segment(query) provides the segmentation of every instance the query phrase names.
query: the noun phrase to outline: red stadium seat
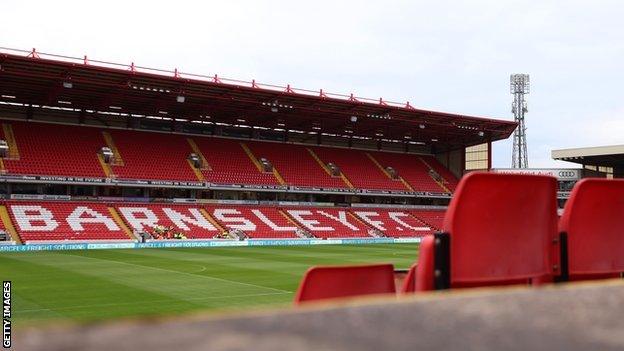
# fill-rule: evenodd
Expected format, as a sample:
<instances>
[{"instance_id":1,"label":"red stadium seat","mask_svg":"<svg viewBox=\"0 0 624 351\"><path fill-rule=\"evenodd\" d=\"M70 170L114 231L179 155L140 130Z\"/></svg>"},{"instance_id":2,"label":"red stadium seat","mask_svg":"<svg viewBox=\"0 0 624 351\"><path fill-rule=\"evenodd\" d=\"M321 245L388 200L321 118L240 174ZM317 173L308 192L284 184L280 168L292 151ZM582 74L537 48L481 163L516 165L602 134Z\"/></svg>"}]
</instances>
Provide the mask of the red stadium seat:
<instances>
[{"instance_id":1,"label":"red stadium seat","mask_svg":"<svg viewBox=\"0 0 624 351\"><path fill-rule=\"evenodd\" d=\"M142 179L188 181L197 182L199 181L186 159L193 151L184 136L172 134L123 130L109 130L124 162L124 166L112 166L113 171L119 179Z\"/></svg>"},{"instance_id":2,"label":"red stadium seat","mask_svg":"<svg viewBox=\"0 0 624 351\"><path fill-rule=\"evenodd\" d=\"M3 162L8 174L58 176L68 176L102 178L106 176L98 160L97 155L101 147L106 145L100 130L95 128L39 123L32 123L13 121L3 121L12 126L13 131L20 155L20 159L4 159ZM7 139L0 127L1 138Z\"/></svg>"},{"instance_id":3,"label":"red stadium seat","mask_svg":"<svg viewBox=\"0 0 624 351\"><path fill-rule=\"evenodd\" d=\"M308 147L303 145L287 145L269 142L248 142L249 147L253 150L256 157L268 159L279 172L288 184L299 187L305 187L331 189L341 189L348 187L339 177L333 177L325 172L321 166L316 162L308 150Z\"/></svg>"},{"instance_id":4,"label":"red stadium seat","mask_svg":"<svg viewBox=\"0 0 624 351\"><path fill-rule=\"evenodd\" d=\"M226 230L232 230L237 229L241 230L250 238L292 239L297 237L295 234L296 228L276 207L264 206L220 206L205 207L212 217Z\"/></svg>"},{"instance_id":5,"label":"red stadium seat","mask_svg":"<svg viewBox=\"0 0 624 351\"><path fill-rule=\"evenodd\" d=\"M25 242L69 240L79 241L106 240L127 240L131 239L113 218L106 204L92 202L34 201L8 201L7 206L10 217L21 240Z\"/></svg>"},{"instance_id":6,"label":"red stadium seat","mask_svg":"<svg viewBox=\"0 0 624 351\"><path fill-rule=\"evenodd\" d=\"M242 148L240 140L217 138L197 137L193 138L204 155L211 168L202 172L208 182L219 184L242 184L279 186L278 181L272 173L265 173L259 171Z\"/></svg>"},{"instance_id":7,"label":"red stadium seat","mask_svg":"<svg viewBox=\"0 0 624 351\"><path fill-rule=\"evenodd\" d=\"M547 280L553 273L555 262L555 245L557 234L556 194L557 182L555 178L542 176L483 173L472 173L463 178L451 203L444 221L443 229L446 233L428 237L422 240L416 278L416 290L423 290L468 287L536 283Z\"/></svg>"},{"instance_id":8,"label":"red stadium seat","mask_svg":"<svg viewBox=\"0 0 624 351\"><path fill-rule=\"evenodd\" d=\"M176 204L128 203L119 203L114 205L119 213L120 217L124 220L128 227L140 232L145 231L153 233L155 227L160 226L171 228L176 232L182 233L189 239L212 239L219 231L201 212L202 208L196 205Z\"/></svg>"},{"instance_id":9,"label":"red stadium seat","mask_svg":"<svg viewBox=\"0 0 624 351\"><path fill-rule=\"evenodd\" d=\"M433 229L437 231L441 230L443 223L445 212L444 210L411 210L410 213L418 218L422 221L427 224Z\"/></svg>"},{"instance_id":10,"label":"red stadium seat","mask_svg":"<svg viewBox=\"0 0 624 351\"><path fill-rule=\"evenodd\" d=\"M353 149L346 149L327 147L316 147L312 148L319 158L326 163L333 163L337 165L343 174L347 177L354 187L359 189L404 191L408 190L400 181L389 179L371 160L364 151Z\"/></svg>"},{"instance_id":11,"label":"red stadium seat","mask_svg":"<svg viewBox=\"0 0 624 351\"><path fill-rule=\"evenodd\" d=\"M214 185L251 185L265 187L294 187L344 191L350 188L384 192L391 191L406 192L410 191L440 193L446 190L439 186L429 173L432 169L441 177L446 187L453 190L457 181L456 177L433 156L393 152L371 151L325 146L300 145L286 143L194 136L190 139L183 135L142 130L128 130L17 121L2 121L6 128L0 128L0 137L6 139L14 135L14 156L3 159L4 173L11 175L60 176L94 178L113 178L119 180L138 180L191 182L195 183L208 182ZM107 165L100 162L98 156L102 147L112 147L119 158L117 162ZM278 172L279 176L258 169L252 159L268 159ZM208 163L196 171L187 160L190 153L200 153ZM331 176L325 168L331 161L341 170L341 176ZM402 179L391 179L386 170L387 166L394 168Z\"/></svg>"},{"instance_id":12,"label":"red stadium seat","mask_svg":"<svg viewBox=\"0 0 624 351\"><path fill-rule=\"evenodd\" d=\"M458 180L456 176L447 168L438 161L435 157L431 156L421 156L421 159L429 165L435 171L446 181L445 186L454 192L458 184Z\"/></svg>"},{"instance_id":13,"label":"red stadium seat","mask_svg":"<svg viewBox=\"0 0 624 351\"><path fill-rule=\"evenodd\" d=\"M355 208L351 211L364 223L377 230L385 236L390 237L421 237L433 233L432 228L408 211L402 211L394 209Z\"/></svg>"},{"instance_id":14,"label":"red stadium seat","mask_svg":"<svg viewBox=\"0 0 624 351\"><path fill-rule=\"evenodd\" d=\"M564 280L580 280L619 277L624 270L624 222L622 218L624 211L624 180L590 179L584 179L576 184L567 202L559 224L559 232L568 239L563 241L562 259L567 256L567 262L562 262Z\"/></svg>"},{"instance_id":15,"label":"red stadium seat","mask_svg":"<svg viewBox=\"0 0 624 351\"><path fill-rule=\"evenodd\" d=\"M402 286L400 292L403 293L411 293L415 292L416 278L416 272L418 264L413 264L408 271L408 272L403 281Z\"/></svg>"},{"instance_id":16,"label":"red stadium seat","mask_svg":"<svg viewBox=\"0 0 624 351\"><path fill-rule=\"evenodd\" d=\"M312 267L307 271L302 280L295 298L295 303L300 304L305 302L328 299L353 297L365 295L386 294L392 294L396 293L394 279L394 270L392 264L376 264L378 265Z\"/></svg>"},{"instance_id":17,"label":"red stadium seat","mask_svg":"<svg viewBox=\"0 0 624 351\"><path fill-rule=\"evenodd\" d=\"M434 193L442 193L444 191L429 174L429 169L426 164L431 165L438 173L442 175L440 168L445 168L439 164L435 158L412 154L381 152L374 152L373 155L379 161L381 165L385 167L389 166L395 169L401 177L409 183L415 191L420 191ZM445 172L444 177L456 185L457 182L456 177L449 172ZM421 160L426 160L427 164L424 162Z\"/></svg>"}]
</instances>

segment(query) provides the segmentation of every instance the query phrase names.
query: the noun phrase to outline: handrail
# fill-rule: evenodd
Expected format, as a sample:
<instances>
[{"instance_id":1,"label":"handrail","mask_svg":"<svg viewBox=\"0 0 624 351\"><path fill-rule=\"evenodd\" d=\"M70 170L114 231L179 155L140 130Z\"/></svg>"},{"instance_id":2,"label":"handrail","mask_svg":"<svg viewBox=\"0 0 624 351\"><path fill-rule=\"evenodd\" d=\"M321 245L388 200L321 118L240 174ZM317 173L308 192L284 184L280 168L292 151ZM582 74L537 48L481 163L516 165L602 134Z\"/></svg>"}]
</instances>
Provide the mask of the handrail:
<instances>
[{"instance_id":1,"label":"handrail","mask_svg":"<svg viewBox=\"0 0 624 351\"><path fill-rule=\"evenodd\" d=\"M135 65L133 61L130 65L105 61L90 59L86 54L83 58L40 52L35 49L28 50L0 47L0 53L16 55L23 55L30 58L37 59L47 59L65 62L99 67L133 71L158 75L166 77L173 77L183 79L191 79L213 83L237 86L246 86L250 88L264 89L278 92L320 97L321 98L331 98L345 101L375 104L411 110L417 110L408 102L404 103L387 100L381 98L377 99L358 96L351 94L331 93L322 89L314 90L293 87L289 84L286 86L257 82L256 80L248 81L218 76L217 74L209 75L191 73L183 72L177 69L171 70L161 69ZM420 111L433 113L433 111L419 110Z\"/></svg>"}]
</instances>

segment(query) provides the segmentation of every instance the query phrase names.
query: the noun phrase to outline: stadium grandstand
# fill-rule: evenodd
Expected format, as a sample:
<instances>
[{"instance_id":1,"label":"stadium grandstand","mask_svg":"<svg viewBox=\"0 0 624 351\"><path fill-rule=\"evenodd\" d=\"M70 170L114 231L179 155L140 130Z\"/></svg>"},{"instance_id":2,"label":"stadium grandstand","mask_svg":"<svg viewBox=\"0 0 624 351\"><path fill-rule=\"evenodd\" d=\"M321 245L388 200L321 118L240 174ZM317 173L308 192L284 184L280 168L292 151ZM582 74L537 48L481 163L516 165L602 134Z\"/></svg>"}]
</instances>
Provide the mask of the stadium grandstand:
<instances>
[{"instance_id":1,"label":"stadium grandstand","mask_svg":"<svg viewBox=\"0 0 624 351\"><path fill-rule=\"evenodd\" d=\"M491 169L491 143L509 137L517 126L515 122L422 110L403 103L235 80L40 53L0 48L0 252L0 270L12 280L3 280L5 312L11 309L11 283L16 281L16 320L23 324L72 322L56 330L45 328L20 329L14 340L23 350L114 349L210 349L307 350L330 349L407 349L432 343L431 349L457 349L469 339L473 349L505 349L512 344L524 349L537 339L553 348L577 349L579 344L555 327L535 329L535 325L569 325L592 345L601 344L588 336L587 325L607 317L618 321L621 303L610 290L622 282L600 283L601 279L622 278L624 271L622 228L624 181L610 179L583 179L607 171L607 178L621 176L620 147L553 151L553 159L583 163L584 169ZM172 316L189 312L238 310L293 302L296 310L217 320L200 317L138 323L83 324L104 319ZM597 285L567 285L562 289L530 289L550 284L595 280ZM500 323L507 330L525 330L500 344ZM587 301L579 310L565 303L573 296ZM475 320L489 322L474 335ZM605 302L596 318L595 298ZM360 345L357 340L370 332L373 337ZM425 294L438 290L452 290L447 294ZM466 288L490 289L465 293ZM344 306L344 299L360 301Z\"/></svg>"},{"instance_id":2,"label":"stadium grandstand","mask_svg":"<svg viewBox=\"0 0 624 351\"><path fill-rule=\"evenodd\" d=\"M9 243L50 243L58 241L143 241L177 239L258 239L418 237L440 230L444 211L461 177L466 171L491 168L491 143L509 137L516 126L514 122L422 110L404 103L265 84L163 70L41 53L2 48L0 52L0 189L3 197L0 216Z\"/></svg>"},{"instance_id":3,"label":"stadium grandstand","mask_svg":"<svg viewBox=\"0 0 624 351\"><path fill-rule=\"evenodd\" d=\"M24 351L413 351L624 350L624 145L617 145L624 130L624 107L621 97L624 1L392 1L123 1L34 1L4 1L0 26L0 276L2 284L2 349Z\"/></svg>"},{"instance_id":4,"label":"stadium grandstand","mask_svg":"<svg viewBox=\"0 0 624 351\"><path fill-rule=\"evenodd\" d=\"M551 155L554 160L566 161L578 164L582 166L582 171L585 177L614 178L624 178L624 145L611 145L609 146L603 146L567 149L552 150Z\"/></svg>"}]
</instances>

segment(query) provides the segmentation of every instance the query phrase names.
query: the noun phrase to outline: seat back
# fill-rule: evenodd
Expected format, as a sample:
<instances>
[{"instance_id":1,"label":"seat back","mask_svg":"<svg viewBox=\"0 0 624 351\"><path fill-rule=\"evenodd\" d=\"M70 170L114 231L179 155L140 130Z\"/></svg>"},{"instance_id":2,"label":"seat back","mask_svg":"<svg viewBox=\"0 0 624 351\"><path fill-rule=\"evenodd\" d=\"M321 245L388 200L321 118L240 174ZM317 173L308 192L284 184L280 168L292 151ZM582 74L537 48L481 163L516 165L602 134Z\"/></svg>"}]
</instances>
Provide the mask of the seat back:
<instances>
[{"instance_id":1,"label":"seat back","mask_svg":"<svg viewBox=\"0 0 624 351\"><path fill-rule=\"evenodd\" d=\"M577 183L572 191L559 224L559 231L567 234L568 279L573 280L618 277L624 270L624 180L594 179L584 179Z\"/></svg>"},{"instance_id":2,"label":"seat back","mask_svg":"<svg viewBox=\"0 0 624 351\"><path fill-rule=\"evenodd\" d=\"M337 298L354 297L356 296L378 294L395 294L394 269L392 264L377 264L375 265L345 266L335 266L313 267L307 271L302 280L295 298L295 303L300 303L310 301Z\"/></svg>"},{"instance_id":3,"label":"seat back","mask_svg":"<svg viewBox=\"0 0 624 351\"><path fill-rule=\"evenodd\" d=\"M416 284L416 273L418 265L419 264L415 263L409 268L408 272L403 281L400 292L404 294L408 293L412 293L415 292Z\"/></svg>"},{"instance_id":4,"label":"seat back","mask_svg":"<svg viewBox=\"0 0 624 351\"><path fill-rule=\"evenodd\" d=\"M543 278L553 275L553 267L556 263L554 242L557 237L557 212L556 196L557 182L555 178L543 176L487 173L474 172L464 177L458 186L445 217L443 229L450 236L450 287L465 287L520 284L548 280ZM431 237L421 244L420 258L426 261L422 268L417 267L416 290L428 290L433 288L432 280L433 275L435 240Z\"/></svg>"}]
</instances>

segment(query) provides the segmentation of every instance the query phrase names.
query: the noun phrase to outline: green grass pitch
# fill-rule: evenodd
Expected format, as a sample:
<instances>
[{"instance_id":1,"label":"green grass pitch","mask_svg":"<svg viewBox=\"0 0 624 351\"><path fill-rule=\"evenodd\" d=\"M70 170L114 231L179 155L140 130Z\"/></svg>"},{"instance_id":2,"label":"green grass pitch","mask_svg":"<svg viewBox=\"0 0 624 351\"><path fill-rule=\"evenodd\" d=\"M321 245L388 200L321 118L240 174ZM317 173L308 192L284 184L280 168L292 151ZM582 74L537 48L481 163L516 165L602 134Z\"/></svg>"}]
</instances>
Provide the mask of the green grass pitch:
<instances>
[{"instance_id":1,"label":"green grass pitch","mask_svg":"<svg viewBox=\"0 0 624 351\"><path fill-rule=\"evenodd\" d=\"M306 269L312 265L351 264L381 262L393 263L396 268L408 268L417 258L417 244L380 244L376 245L335 245L171 249L144 249L34 252L0 254L0 278L12 281L13 322L18 326L50 323L58 321L83 323L91 321L142 316L165 316L207 311L237 311L290 305L299 282Z\"/></svg>"}]
</instances>

